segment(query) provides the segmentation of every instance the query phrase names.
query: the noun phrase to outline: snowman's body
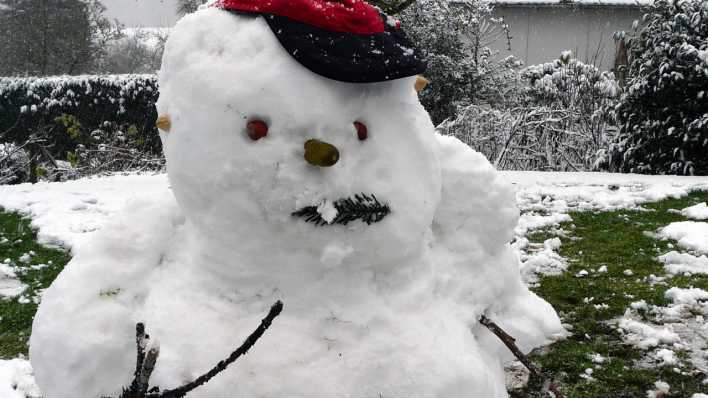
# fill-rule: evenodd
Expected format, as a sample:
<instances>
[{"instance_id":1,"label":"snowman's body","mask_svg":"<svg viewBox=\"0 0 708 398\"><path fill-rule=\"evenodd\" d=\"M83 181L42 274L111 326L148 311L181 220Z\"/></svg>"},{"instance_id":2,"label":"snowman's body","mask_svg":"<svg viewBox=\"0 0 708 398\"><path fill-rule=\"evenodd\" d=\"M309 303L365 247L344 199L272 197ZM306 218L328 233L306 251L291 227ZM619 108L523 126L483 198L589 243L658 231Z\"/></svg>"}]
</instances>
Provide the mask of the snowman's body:
<instances>
[{"instance_id":1,"label":"snowman's body","mask_svg":"<svg viewBox=\"0 0 708 398\"><path fill-rule=\"evenodd\" d=\"M413 88L415 78L368 84L341 83L318 76L299 65L281 47L262 18L207 8L182 19L173 31L165 53L158 110L172 117L172 130L162 136L174 198L167 194L161 203L131 203L127 210L144 221L138 226L117 220L100 232L92 246L81 250L45 295L34 323L30 354L39 386L47 398L116 396L131 381L135 365L134 324L141 321L161 343L161 353L151 381L162 388L175 388L209 369L241 343L278 298L286 309L251 352L189 397L506 397L501 361L510 357L497 339L476 322L486 312L516 336L525 349L543 343L563 330L553 309L521 285L516 259L508 245L518 215L511 187L501 181L485 158L455 139L437 135ZM291 214L301 208L362 194L373 195L392 210L381 222L317 226ZM341 159L331 167L316 167L303 160L303 142L314 137L338 147ZM268 122L268 136L253 142L245 132L247 122L255 118ZM352 122L365 122L370 138L360 142Z\"/></svg>"}]
</instances>

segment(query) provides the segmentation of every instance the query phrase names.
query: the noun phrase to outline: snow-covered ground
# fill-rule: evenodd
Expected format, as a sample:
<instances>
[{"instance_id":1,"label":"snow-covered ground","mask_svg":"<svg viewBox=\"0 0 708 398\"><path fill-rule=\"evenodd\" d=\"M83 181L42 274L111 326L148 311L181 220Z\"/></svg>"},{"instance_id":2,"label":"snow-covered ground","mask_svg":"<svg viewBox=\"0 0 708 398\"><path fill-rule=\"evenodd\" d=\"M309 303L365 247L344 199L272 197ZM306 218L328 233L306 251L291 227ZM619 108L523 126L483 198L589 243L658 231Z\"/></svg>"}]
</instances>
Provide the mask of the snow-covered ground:
<instances>
[{"instance_id":1,"label":"snow-covered ground","mask_svg":"<svg viewBox=\"0 0 708 398\"><path fill-rule=\"evenodd\" d=\"M604 211L622 209L638 209L645 203L686 196L693 190L708 190L708 177L654 176L588 173L502 172L503 176L517 188L517 203L523 213L515 230L516 240L513 245L518 252L521 262L521 271L527 283L533 283L539 274L563 272L566 267L565 260L556 252L560 245L560 239L549 239L542 245L531 244L526 237L528 233L541 228L555 228L558 235L564 236L559 226L561 222L572 221L567 212L578 210ZM32 217L32 225L37 228L40 242L51 245L61 245L77 251L112 217L130 200L145 199L162 204L169 196L169 184L165 174L154 175L124 175L80 180L63 183L41 183L33 185L0 186L0 206L9 211L17 211ZM673 251L658 258L666 264L667 273L708 273L708 223L704 222L706 204L675 210L698 221L674 223L657 232L657 238L670 238L679 242L680 251ZM628 341L634 341L638 346L656 347L655 356L666 364L676 360L670 346L681 344L683 332L639 322L632 315L632 311L647 310L638 302L619 323L618 327L626 331ZM667 307L650 309L664 318L675 318L687 313L693 314L697 333L707 333L702 316L708 316L708 308L705 303L708 293L699 289L670 289L666 296L672 303ZM21 358L8 361L0 361L0 396L13 398L39 395L31 380L31 369L27 361ZM6 297L20 295L22 287L15 279L12 268L0 263L0 294Z\"/></svg>"}]
</instances>

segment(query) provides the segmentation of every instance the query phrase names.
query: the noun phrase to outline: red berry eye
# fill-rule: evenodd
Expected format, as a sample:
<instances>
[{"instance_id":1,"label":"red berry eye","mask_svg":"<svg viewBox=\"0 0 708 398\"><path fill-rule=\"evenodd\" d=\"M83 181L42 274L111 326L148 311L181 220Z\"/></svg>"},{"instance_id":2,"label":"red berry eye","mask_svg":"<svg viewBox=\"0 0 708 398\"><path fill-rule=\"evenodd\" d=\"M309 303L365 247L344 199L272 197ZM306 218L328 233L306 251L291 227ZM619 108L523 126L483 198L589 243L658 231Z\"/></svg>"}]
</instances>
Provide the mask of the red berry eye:
<instances>
[{"instance_id":1,"label":"red berry eye","mask_svg":"<svg viewBox=\"0 0 708 398\"><path fill-rule=\"evenodd\" d=\"M368 131L367 126L362 123L357 121L353 123L356 129L358 138L361 141L366 140L368 137Z\"/></svg>"},{"instance_id":2,"label":"red berry eye","mask_svg":"<svg viewBox=\"0 0 708 398\"><path fill-rule=\"evenodd\" d=\"M252 120L247 123L247 133L250 138L255 141L267 136L268 130L268 125L264 121L260 120Z\"/></svg>"}]
</instances>

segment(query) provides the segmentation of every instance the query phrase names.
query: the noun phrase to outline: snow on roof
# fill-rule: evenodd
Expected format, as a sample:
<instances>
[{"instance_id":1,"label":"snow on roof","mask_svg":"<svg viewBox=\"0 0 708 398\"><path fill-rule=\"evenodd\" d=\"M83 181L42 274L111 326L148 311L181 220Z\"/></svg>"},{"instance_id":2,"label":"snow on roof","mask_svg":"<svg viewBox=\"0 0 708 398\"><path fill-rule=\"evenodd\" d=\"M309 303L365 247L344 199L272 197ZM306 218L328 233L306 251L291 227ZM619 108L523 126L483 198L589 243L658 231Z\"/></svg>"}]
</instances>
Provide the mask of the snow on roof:
<instances>
[{"instance_id":1,"label":"snow on roof","mask_svg":"<svg viewBox=\"0 0 708 398\"><path fill-rule=\"evenodd\" d=\"M492 4L504 6L570 6L619 7L639 7L651 4L654 0L491 0Z\"/></svg>"}]
</instances>

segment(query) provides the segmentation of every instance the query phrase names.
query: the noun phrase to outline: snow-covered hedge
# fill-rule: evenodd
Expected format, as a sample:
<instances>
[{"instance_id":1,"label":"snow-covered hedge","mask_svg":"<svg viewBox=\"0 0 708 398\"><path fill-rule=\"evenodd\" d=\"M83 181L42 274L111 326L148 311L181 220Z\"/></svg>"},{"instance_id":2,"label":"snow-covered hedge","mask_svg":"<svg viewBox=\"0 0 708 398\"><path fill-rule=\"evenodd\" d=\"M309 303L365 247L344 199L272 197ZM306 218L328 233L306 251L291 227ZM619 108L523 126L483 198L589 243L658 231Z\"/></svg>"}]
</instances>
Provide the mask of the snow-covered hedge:
<instances>
[{"instance_id":1,"label":"snow-covered hedge","mask_svg":"<svg viewBox=\"0 0 708 398\"><path fill-rule=\"evenodd\" d=\"M0 77L0 142L8 142L20 145L27 141L31 135L41 131L49 132L44 134L49 141L47 147L52 155L60 159L67 159L67 153L74 151L79 144L91 142L93 132L104 127L108 123L112 125L131 127L140 139L135 140L143 147L138 149L156 153L160 152L159 136L154 125L157 117L154 105L158 97L157 77L153 75L116 75L90 76L73 76L13 78ZM66 123L67 117L71 117L72 123Z\"/></svg>"},{"instance_id":2,"label":"snow-covered hedge","mask_svg":"<svg viewBox=\"0 0 708 398\"><path fill-rule=\"evenodd\" d=\"M685 174L708 175L708 0L681 0L677 1L657 0L650 7L629 38L630 63L628 70L628 86L616 110L621 127L620 138L617 146L619 169L623 171L654 174Z\"/></svg>"}]
</instances>

